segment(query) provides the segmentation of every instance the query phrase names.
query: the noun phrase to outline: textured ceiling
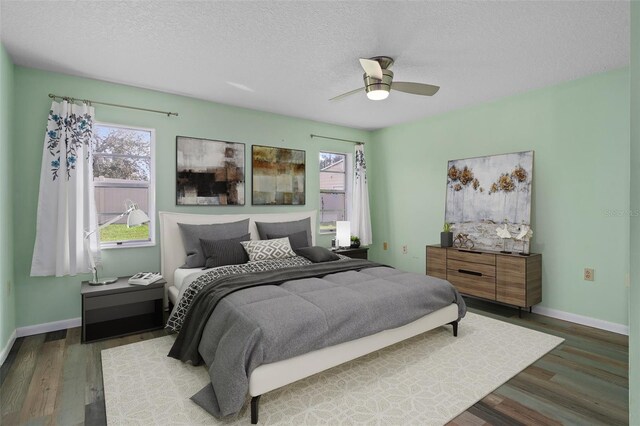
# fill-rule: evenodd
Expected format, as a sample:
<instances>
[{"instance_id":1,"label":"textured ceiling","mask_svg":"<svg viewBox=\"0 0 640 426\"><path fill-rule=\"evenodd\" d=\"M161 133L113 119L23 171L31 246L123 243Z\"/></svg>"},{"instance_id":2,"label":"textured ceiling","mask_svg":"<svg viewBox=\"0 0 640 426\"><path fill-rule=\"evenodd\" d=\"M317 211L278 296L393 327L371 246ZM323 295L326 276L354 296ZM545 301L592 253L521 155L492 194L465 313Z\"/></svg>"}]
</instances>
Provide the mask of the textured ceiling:
<instances>
[{"instance_id":1,"label":"textured ceiling","mask_svg":"<svg viewBox=\"0 0 640 426\"><path fill-rule=\"evenodd\" d=\"M629 3L625 1L395 2L272 2L138 1L116 2L1 1L1 40L16 64L185 95L217 102L359 128L376 129L625 66L629 63ZM395 57L395 80L423 82L442 86L434 97L421 97L393 91L387 101L368 101L364 92L334 103L327 100L333 96L362 86L362 73L357 58L384 55Z\"/></svg>"}]
</instances>

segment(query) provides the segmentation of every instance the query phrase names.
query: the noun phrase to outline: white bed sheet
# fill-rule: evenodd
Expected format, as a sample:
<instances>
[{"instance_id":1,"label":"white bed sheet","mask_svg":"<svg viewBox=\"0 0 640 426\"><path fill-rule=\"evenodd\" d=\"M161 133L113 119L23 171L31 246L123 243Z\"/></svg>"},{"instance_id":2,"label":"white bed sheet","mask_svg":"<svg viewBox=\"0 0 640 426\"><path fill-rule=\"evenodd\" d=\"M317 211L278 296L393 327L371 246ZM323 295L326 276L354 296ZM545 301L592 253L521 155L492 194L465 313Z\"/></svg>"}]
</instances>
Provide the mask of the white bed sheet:
<instances>
[{"instance_id":1,"label":"white bed sheet","mask_svg":"<svg viewBox=\"0 0 640 426\"><path fill-rule=\"evenodd\" d=\"M174 278L173 285L179 290L181 290L183 284L186 278L190 275L195 273L200 275L208 271L201 268L177 268L174 273Z\"/></svg>"}]
</instances>

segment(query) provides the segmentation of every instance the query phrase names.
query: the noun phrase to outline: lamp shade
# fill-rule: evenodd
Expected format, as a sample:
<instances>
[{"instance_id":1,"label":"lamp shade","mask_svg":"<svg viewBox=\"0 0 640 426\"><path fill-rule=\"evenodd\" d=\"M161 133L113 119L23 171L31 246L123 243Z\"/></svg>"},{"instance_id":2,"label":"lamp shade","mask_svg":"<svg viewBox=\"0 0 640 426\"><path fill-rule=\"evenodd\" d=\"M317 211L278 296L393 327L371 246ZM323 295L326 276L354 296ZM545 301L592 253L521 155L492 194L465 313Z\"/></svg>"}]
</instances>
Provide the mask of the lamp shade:
<instances>
[{"instance_id":1,"label":"lamp shade","mask_svg":"<svg viewBox=\"0 0 640 426\"><path fill-rule=\"evenodd\" d=\"M349 247L351 242L350 237L350 221L336 221L336 242L338 247Z\"/></svg>"},{"instance_id":2,"label":"lamp shade","mask_svg":"<svg viewBox=\"0 0 640 426\"><path fill-rule=\"evenodd\" d=\"M133 227L142 225L146 223L150 222L150 220L146 213L138 208L134 208L128 215L127 220L127 227Z\"/></svg>"},{"instance_id":3,"label":"lamp shade","mask_svg":"<svg viewBox=\"0 0 640 426\"><path fill-rule=\"evenodd\" d=\"M366 93L368 99L373 100L382 100L386 99L389 95L389 91L384 89L380 89L376 90L372 90Z\"/></svg>"}]
</instances>

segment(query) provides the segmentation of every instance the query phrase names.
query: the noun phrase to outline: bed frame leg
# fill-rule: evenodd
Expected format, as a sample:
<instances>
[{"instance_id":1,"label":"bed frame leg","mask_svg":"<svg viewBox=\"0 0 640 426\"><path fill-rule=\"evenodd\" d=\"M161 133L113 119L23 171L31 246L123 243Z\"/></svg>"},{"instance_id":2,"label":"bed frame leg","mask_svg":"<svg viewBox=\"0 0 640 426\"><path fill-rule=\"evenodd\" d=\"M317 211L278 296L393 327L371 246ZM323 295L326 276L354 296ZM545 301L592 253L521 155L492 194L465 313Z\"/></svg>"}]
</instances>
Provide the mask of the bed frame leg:
<instances>
[{"instance_id":1,"label":"bed frame leg","mask_svg":"<svg viewBox=\"0 0 640 426\"><path fill-rule=\"evenodd\" d=\"M251 424L256 424L258 423L258 419L259 403L260 395L252 397L251 402Z\"/></svg>"},{"instance_id":2,"label":"bed frame leg","mask_svg":"<svg viewBox=\"0 0 640 426\"><path fill-rule=\"evenodd\" d=\"M454 321L449 323L453 328L453 336L456 337L458 336L458 321Z\"/></svg>"}]
</instances>

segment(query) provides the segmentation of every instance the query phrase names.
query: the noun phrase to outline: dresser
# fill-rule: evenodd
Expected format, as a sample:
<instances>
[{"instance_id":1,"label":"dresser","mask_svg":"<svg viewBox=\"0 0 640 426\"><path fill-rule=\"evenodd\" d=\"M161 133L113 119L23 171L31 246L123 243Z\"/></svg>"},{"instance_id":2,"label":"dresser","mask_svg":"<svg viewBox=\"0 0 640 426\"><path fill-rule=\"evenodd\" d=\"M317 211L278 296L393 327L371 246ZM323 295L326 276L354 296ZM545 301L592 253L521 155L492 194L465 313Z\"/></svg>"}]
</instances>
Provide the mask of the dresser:
<instances>
[{"instance_id":1,"label":"dresser","mask_svg":"<svg viewBox=\"0 0 640 426\"><path fill-rule=\"evenodd\" d=\"M527 256L488 251L462 249L451 247L444 248L438 245L431 245L426 247L426 271L427 275L445 279L455 286L461 294L515 306L519 308L530 308L542 300L541 286L542 270L542 255L534 253Z\"/></svg>"}]
</instances>

